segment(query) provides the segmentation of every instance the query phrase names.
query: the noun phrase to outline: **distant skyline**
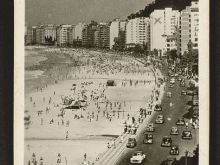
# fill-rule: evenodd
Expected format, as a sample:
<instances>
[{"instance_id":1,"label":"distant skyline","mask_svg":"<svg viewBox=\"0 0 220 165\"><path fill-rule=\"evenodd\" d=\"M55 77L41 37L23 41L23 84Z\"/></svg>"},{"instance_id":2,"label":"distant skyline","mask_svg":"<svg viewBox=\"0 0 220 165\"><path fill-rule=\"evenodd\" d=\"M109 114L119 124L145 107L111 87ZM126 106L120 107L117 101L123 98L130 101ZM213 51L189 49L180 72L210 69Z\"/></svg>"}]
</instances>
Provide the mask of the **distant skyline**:
<instances>
[{"instance_id":1,"label":"distant skyline","mask_svg":"<svg viewBox=\"0 0 220 165\"><path fill-rule=\"evenodd\" d=\"M140 10L144 9L146 5L152 2L154 0L25 0L25 24L29 26L31 25L44 24L76 24L79 22L84 22L88 23L92 20L100 22L105 22L110 21L116 18L126 19L131 13L135 13Z\"/></svg>"}]
</instances>

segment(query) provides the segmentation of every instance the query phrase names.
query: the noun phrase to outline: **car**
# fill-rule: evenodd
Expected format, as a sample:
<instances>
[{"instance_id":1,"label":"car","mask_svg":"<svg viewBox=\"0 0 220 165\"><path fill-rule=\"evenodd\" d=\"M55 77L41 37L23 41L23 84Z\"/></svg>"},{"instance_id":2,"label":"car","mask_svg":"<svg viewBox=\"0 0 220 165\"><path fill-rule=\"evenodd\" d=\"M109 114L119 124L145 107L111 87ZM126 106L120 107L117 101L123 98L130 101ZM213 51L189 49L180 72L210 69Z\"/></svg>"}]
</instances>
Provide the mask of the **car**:
<instances>
[{"instance_id":1,"label":"car","mask_svg":"<svg viewBox=\"0 0 220 165\"><path fill-rule=\"evenodd\" d=\"M178 77L178 81L182 82L180 81L182 81L182 78L180 77Z\"/></svg>"},{"instance_id":2,"label":"car","mask_svg":"<svg viewBox=\"0 0 220 165\"><path fill-rule=\"evenodd\" d=\"M153 123L149 123L147 126L146 131L149 132L154 132L155 130Z\"/></svg>"},{"instance_id":3,"label":"car","mask_svg":"<svg viewBox=\"0 0 220 165\"><path fill-rule=\"evenodd\" d=\"M146 155L142 152L144 151L135 151L132 155L132 157L130 159L130 163L133 164L139 164L143 163L144 159L145 161Z\"/></svg>"},{"instance_id":4,"label":"car","mask_svg":"<svg viewBox=\"0 0 220 165\"><path fill-rule=\"evenodd\" d=\"M199 104L199 100L197 99L193 99L193 106L198 106Z\"/></svg>"},{"instance_id":5,"label":"car","mask_svg":"<svg viewBox=\"0 0 220 165\"><path fill-rule=\"evenodd\" d=\"M155 111L162 111L162 106L160 104L156 104L154 110Z\"/></svg>"},{"instance_id":6,"label":"car","mask_svg":"<svg viewBox=\"0 0 220 165\"><path fill-rule=\"evenodd\" d=\"M170 84L169 87L169 88L173 88L174 86L174 84Z\"/></svg>"},{"instance_id":7,"label":"car","mask_svg":"<svg viewBox=\"0 0 220 165\"><path fill-rule=\"evenodd\" d=\"M170 151L170 155L179 155L179 147L176 145L172 145Z\"/></svg>"},{"instance_id":8,"label":"car","mask_svg":"<svg viewBox=\"0 0 220 165\"><path fill-rule=\"evenodd\" d=\"M143 143L146 144L153 144L153 134L149 133L145 133L144 136L144 138Z\"/></svg>"},{"instance_id":9,"label":"car","mask_svg":"<svg viewBox=\"0 0 220 165\"><path fill-rule=\"evenodd\" d=\"M182 117L182 119L178 119L176 123L176 125L180 126L184 126L185 125L185 121Z\"/></svg>"},{"instance_id":10,"label":"car","mask_svg":"<svg viewBox=\"0 0 220 165\"><path fill-rule=\"evenodd\" d=\"M172 143L172 141L171 137L165 136L162 138L161 147L171 147Z\"/></svg>"},{"instance_id":11,"label":"car","mask_svg":"<svg viewBox=\"0 0 220 165\"><path fill-rule=\"evenodd\" d=\"M170 77L174 77L175 75L172 73L169 74Z\"/></svg>"},{"instance_id":12,"label":"car","mask_svg":"<svg viewBox=\"0 0 220 165\"><path fill-rule=\"evenodd\" d=\"M193 109L192 118L194 118L195 119L199 117L199 107L198 106L194 106Z\"/></svg>"},{"instance_id":13,"label":"car","mask_svg":"<svg viewBox=\"0 0 220 165\"><path fill-rule=\"evenodd\" d=\"M174 126L171 128L170 136L171 135L178 135L179 133L178 128Z\"/></svg>"},{"instance_id":14,"label":"car","mask_svg":"<svg viewBox=\"0 0 220 165\"><path fill-rule=\"evenodd\" d=\"M191 95L193 95L193 91L189 90L187 91L187 95L193 96Z\"/></svg>"},{"instance_id":15,"label":"car","mask_svg":"<svg viewBox=\"0 0 220 165\"><path fill-rule=\"evenodd\" d=\"M171 98L172 94L171 92L167 92L167 95L166 96L170 98Z\"/></svg>"},{"instance_id":16,"label":"car","mask_svg":"<svg viewBox=\"0 0 220 165\"><path fill-rule=\"evenodd\" d=\"M184 139L188 140L192 139L192 135L191 131L187 130L184 130L182 133L182 139Z\"/></svg>"},{"instance_id":17,"label":"car","mask_svg":"<svg viewBox=\"0 0 220 165\"><path fill-rule=\"evenodd\" d=\"M170 84L175 84L175 80L173 79L171 79L170 82Z\"/></svg>"},{"instance_id":18,"label":"car","mask_svg":"<svg viewBox=\"0 0 220 165\"><path fill-rule=\"evenodd\" d=\"M175 165L177 161L176 162L176 158L170 156L169 155L165 161L162 161L164 162L160 165Z\"/></svg>"},{"instance_id":19,"label":"car","mask_svg":"<svg viewBox=\"0 0 220 165\"><path fill-rule=\"evenodd\" d=\"M194 88L193 95L198 95L199 91L197 87L195 90Z\"/></svg>"},{"instance_id":20,"label":"car","mask_svg":"<svg viewBox=\"0 0 220 165\"><path fill-rule=\"evenodd\" d=\"M180 85L181 87L185 87L185 82L183 81L181 81Z\"/></svg>"},{"instance_id":21,"label":"car","mask_svg":"<svg viewBox=\"0 0 220 165\"><path fill-rule=\"evenodd\" d=\"M156 124L163 124L164 122L164 116L162 115L157 115L157 117L155 121Z\"/></svg>"},{"instance_id":22,"label":"car","mask_svg":"<svg viewBox=\"0 0 220 165\"><path fill-rule=\"evenodd\" d=\"M186 95L187 93L187 91L183 90L181 91L181 95Z\"/></svg>"},{"instance_id":23,"label":"car","mask_svg":"<svg viewBox=\"0 0 220 165\"><path fill-rule=\"evenodd\" d=\"M135 138L129 138L127 143L126 146L128 148L134 148L137 144L137 142Z\"/></svg>"},{"instance_id":24,"label":"car","mask_svg":"<svg viewBox=\"0 0 220 165\"><path fill-rule=\"evenodd\" d=\"M199 111L193 111L192 118L195 119L199 118Z\"/></svg>"}]
</instances>

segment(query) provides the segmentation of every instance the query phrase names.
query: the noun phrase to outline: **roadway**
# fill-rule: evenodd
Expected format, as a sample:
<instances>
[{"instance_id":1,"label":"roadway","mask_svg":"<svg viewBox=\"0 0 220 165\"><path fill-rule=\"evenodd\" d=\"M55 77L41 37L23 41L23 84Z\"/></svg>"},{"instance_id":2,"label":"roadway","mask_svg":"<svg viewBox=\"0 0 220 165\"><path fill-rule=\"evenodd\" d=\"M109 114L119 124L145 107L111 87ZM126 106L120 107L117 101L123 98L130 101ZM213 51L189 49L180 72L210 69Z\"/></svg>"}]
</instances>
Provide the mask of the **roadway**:
<instances>
[{"instance_id":1,"label":"roadway","mask_svg":"<svg viewBox=\"0 0 220 165\"><path fill-rule=\"evenodd\" d=\"M177 80L173 88L169 88L169 80L165 87L165 93L162 100L162 108L163 108L162 112L157 112L152 117L150 121L154 123L156 118L157 114L161 114L164 115L165 120L164 124L154 124L155 128L155 132L153 134L153 144L143 144L144 134L145 131L140 132L140 136L137 136L137 145L135 148L131 149L126 148L121 155L119 161L115 165L126 165L130 164L130 159L134 151L140 150L144 152L146 156L145 161L141 164L148 165L160 165L169 155L170 147L166 148L167 147L161 147L161 141L163 136L171 136L173 143L179 146L180 154L179 156L172 156L178 159L185 154L185 151L188 150L189 152L189 156L191 156L198 143L198 130L191 128L190 124L188 130L192 130L192 136L193 136L192 140L185 140L181 139L181 135L182 131L187 128L184 126L178 126L179 131L179 135L170 135L170 131L172 126L176 126L176 122L178 118L181 118L188 113L188 109L190 108L189 104L192 96L181 95L181 90L185 88L180 86ZM171 98L166 97L166 92L171 91L173 93ZM169 103L172 102L173 106L171 108Z\"/></svg>"}]
</instances>

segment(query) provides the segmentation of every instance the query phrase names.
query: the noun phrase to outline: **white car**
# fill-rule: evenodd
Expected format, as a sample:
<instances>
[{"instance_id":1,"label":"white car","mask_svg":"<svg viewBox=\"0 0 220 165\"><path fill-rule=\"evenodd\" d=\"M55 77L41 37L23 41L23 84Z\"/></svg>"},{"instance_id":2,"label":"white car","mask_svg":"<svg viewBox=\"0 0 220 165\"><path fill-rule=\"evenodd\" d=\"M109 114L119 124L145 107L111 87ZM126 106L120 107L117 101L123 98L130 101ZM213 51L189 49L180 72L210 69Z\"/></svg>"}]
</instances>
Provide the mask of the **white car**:
<instances>
[{"instance_id":1,"label":"white car","mask_svg":"<svg viewBox=\"0 0 220 165\"><path fill-rule=\"evenodd\" d=\"M149 132L154 132L155 131L155 127L154 127L153 123L149 123L147 126L146 131Z\"/></svg>"},{"instance_id":2,"label":"white car","mask_svg":"<svg viewBox=\"0 0 220 165\"><path fill-rule=\"evenodd\" d=\"M130 159L130 163L133 164L140 164L145 160L146 156L142 151L135 151Z\"/></svg>"}]
</instances>

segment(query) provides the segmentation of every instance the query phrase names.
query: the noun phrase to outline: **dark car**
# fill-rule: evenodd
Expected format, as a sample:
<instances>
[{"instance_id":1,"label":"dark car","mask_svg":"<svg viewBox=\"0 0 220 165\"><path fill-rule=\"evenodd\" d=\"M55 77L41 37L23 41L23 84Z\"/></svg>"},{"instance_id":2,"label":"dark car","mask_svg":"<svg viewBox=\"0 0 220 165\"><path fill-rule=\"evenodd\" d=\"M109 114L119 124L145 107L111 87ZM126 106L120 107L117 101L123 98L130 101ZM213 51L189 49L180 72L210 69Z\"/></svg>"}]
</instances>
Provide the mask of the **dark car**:
<instances>
[{"instance_id":1,"label":"dark car","mask_svg":"<svg viewBox=\"0 0 220 165\"><path fill-rule=\"evenodd\" d=\"M188 140L192 139L192 135L191 131L186 130L182 132L182 139L184 139Z\"/></svg>"},{"instance_id":2,"label":"dark car","mask_svg":"<svg viewBox=\"0 0 220 165\"><path fill-rule=\"evenodd\" d=\"M134 148L137 144L136 139L134 138L129 138L128 141L127 145L126 143L127 148Z\"/></svg>"},{"instance_id":3,"label":"dark car","mask_svg":"<svg viewBox=\"0 0 220 165\"><path fill-rule=\"evenodd\" d=\"M179 155L179 147L176 145L172 145L170 151L170 155Z\"/></svg>"},{"instance_id":4,"label":"dark car","mask_svg":"<svg viewBox=\"0 0 220 165\"><path fill-rule=\"evenodd\" d=\"M162 106L158 104L156 104L154 110L155 111L162 111Z\"/></svg>"},{"instance_id":5,"label":"dark car","mask_svg":"<svg viewBox=\"0 0 220 165\"><path fill-rule=\"evenodd\" d=\"M173 157L169 156L165 161L163 161L161 165L176 165L177 162L176 158L175 158L172 156Z\"/></svg>"},{"instance_id":6,"label":"dark car","mask_svg":"<svg viewBox=\"0 0 220 165\"><path fill-rule=\"evenodd\" d=\"M184 126L185 124L185 120L183 119L178 119L176 123L176 125L180 126Z\"/></svg>"},{"instance_id":7,"label":"dark car","mask_svg":"<svg viewBox=\"0 0 220 165\"><path fill-rule=\"evenodd\" d=\"M143 143L146 144L153 144L153 134L149 133L145 133L144 136L144 138Z\"/></svg>"},{"instance_id":8,"label":"dark car","mask_svg":"<svg viewBox=\"0 0 220 165\"><path fill-rule=\"evenodd\" d=\"M161 146L164 147L170 147L172 145L172 141L171 137L166 136L162 138Z\"/></svg>"},{"instance_id":9,"label":"dark car","mask_svg":"<svg viewBox=\"0 0 220 165\"><path fill-rule=\"evenodd\" d=\"M116 86L116 82L113 80L107 80L107 84L105 85L110 86Z\"/></svg>"},{"instance_id":10,"label":"dark car","mask_svg":"<svg viewBox=\"0 0 220 165\"><path fill-rule=\"evenodd\" d=\"M172 127L171 130L170 135L178 135L179 133L178 128L176 127Z\"/></svg>"},{"instance_id":11,"label":"dark car","mask_svg":"<svg viewBox=\"0 0 220 165\"><path fill-rule=\"evenodd\" d=\"M156 124L163 124L164 122L164 116L162 115L157 115L157 117L155 121Z\"/></svg>"}]
</instances>

